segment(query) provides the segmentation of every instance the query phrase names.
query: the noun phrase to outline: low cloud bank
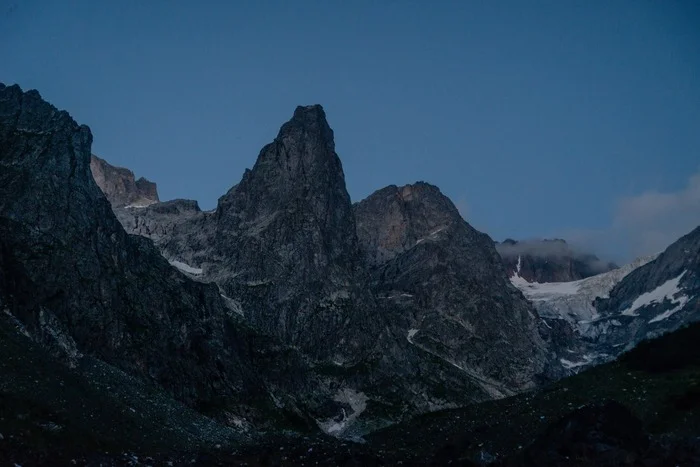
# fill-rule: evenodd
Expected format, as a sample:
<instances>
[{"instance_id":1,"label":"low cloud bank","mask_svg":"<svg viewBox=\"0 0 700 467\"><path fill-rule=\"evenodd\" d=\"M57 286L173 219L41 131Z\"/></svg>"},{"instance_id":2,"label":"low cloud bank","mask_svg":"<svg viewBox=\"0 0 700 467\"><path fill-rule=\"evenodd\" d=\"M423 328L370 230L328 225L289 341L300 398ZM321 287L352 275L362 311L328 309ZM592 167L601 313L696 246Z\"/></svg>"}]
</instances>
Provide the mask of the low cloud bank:
<instances>
[{"instance_id":1,"label":"low cloud bank","mask_svg":"<svg viewBox=\"0 0 700 467\"><path fill-rule=\"evenodd\" d=\"M600 255L613 258L619 261L630 261L636 257L659 253L682 236L688 233L700 224L700 171L690 176L686 187L674 192L648 191L635 196L623 197L615 202L612 224L607 228L594 230L574 230L560 233L570 242L580 248L588 249Z\"/></svg>"}]
</instances>

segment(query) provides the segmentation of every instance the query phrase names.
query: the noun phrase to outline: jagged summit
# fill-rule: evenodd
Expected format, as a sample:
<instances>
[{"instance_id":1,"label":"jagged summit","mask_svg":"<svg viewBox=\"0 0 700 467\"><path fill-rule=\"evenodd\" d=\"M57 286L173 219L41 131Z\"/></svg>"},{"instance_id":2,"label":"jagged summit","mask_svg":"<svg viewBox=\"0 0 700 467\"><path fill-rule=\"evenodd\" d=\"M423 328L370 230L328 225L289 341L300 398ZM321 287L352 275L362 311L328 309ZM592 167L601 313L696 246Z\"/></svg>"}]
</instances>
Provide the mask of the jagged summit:
<instances>
[{"instance_id":1,"label":"jagged summit","mask_svg":"<svg viewBox=\"0 0 700 467\"><path fill-rule=\"evenodd\" d=\"M75 125L74 121L67 111L58 109L43 99L39 92L34 89L24 92L20 86L16 84L8 86L0 82L1 99L4 106L3 113L0 117L8 121L13 119L19 129L29 132L42 132L54 130L59 127ZM92 135L89 128L85 125L80 125L81 132L92 142ZM22 111L25 106L32 107L32 114ZM1 129L7 131L7 127Z\"/></svg>"},{"instance_id":2,"label":"jagged summit","mask_svg":"<svg viewBox=\"0 0 700 467\"><path fill-rule=\"evenodd\" d=\"M277 137L262 149L253 168L245 173L241 181L220 199L213 221L216 225L213 237L204 242L211 250L209 259L223 258L221 264L212 265L211 270L217 270L217 280L229 296L241 297L247 318L264 330L321 358L332 357L340 361L347 359L373 338L369 332L357 332L358 327L371 320L372 299L362 285L362 265L351 202L347 191L341 162L334 149L333 134L321 105L296 108L291 119L282 126ZM266 284L258 288L249 284Z\"/></svg>"},{"instance_id":3,"label":"jagged summit","mask_svg":"<svg viewBox=\"0 0 700 467\"><path fill-rule=\"evenodd\" d=\"M321 104L317 104L303 106L301 105L297 106L294 112L294 118L310 118L308 117L326 119L325 112Z\"/></svg>"},{"instance_id":4,"label":"jagged summit","mask_svg":"<svg viewBox=\"0 0 700 467\"><path fill-rule=\"evenodd\" d=\"M295 110L292 118L281 127L277 139L284 140L288 138L297 139L306 139L325 147L330 151L334 151L334 134L328 123L324 109L320 104L305 106L298 106Z\"/></svg>"},{"instance_id":5,"label":"jagged summit","mask_svg":"<svg viewBox=\"0 0 700 467\"><path fill-rule=\"evenodd\" d=\"M349 204L349 196L346 191L343 171L340 160L335 152L333 133L328 124L323 108L319 105L297 107L291 119L282 126L276 138L262 149L252 170L247 170L240 183L219 200L219 214L224 215L232 210L245 216L249 213L256 215L261 213L253 207L263 202L266 206L260 206L263 212L272 210L291 203L315 204L321 210L329 203L325 201L326 196L331 196L344 204ZM316 211L319 216L324 216L324 213Z\"/></svg>"}]
</instances>

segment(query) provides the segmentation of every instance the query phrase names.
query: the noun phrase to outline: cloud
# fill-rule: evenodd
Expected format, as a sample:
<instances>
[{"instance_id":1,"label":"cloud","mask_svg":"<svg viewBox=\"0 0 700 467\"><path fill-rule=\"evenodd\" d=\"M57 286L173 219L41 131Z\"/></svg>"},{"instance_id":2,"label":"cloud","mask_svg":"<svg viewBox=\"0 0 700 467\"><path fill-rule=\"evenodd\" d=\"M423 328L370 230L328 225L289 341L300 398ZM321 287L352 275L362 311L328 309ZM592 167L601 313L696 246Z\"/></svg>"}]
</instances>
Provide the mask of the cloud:
<instances>
[{"instance_id":1,"label":"cloud","mask_svg":"<svg viewBox=\"0 0 700 467\"><path fill-rule=\"evenodd\" d=\"M675 192L648 191L635 196L623 197L615 202L612 222L609 228L596 230L577 230L561 233L567 240L583 248L589 248L598 253L620 260L628 261L636 257L660 252L682 236L700 225L700 172L691 175L685 188Z\"/></svg>"},{"instance_id":2,"label":"cloud","mask_svg":"<svg viewBox=\"0 0 700 467\"><path fill-rule=\"evenodd\" d=\"M496 244L496 249L503 258L513 258L517 256L524 255L543 258L562 257L571 257L585 264L592 273L604 272L610 270L610 262L602 260L588 250L583 249L566 241L558 239L532 239L512 243L508 241Z\"/></svg>"},{"instance_id":3,"label":"cloud","mask_svg":"<svg viewBox=\"0 0 700 467\"><path fill-rule=\"evenodd\" d=\"M506 242L497 244L496 248L502 256L516 256L521 255L544 256L557 256L570 255L574 254L573 250L566 242L554 240L548 240L533 239L520 241L513 243Z\"/></svg>"}]
</instances>

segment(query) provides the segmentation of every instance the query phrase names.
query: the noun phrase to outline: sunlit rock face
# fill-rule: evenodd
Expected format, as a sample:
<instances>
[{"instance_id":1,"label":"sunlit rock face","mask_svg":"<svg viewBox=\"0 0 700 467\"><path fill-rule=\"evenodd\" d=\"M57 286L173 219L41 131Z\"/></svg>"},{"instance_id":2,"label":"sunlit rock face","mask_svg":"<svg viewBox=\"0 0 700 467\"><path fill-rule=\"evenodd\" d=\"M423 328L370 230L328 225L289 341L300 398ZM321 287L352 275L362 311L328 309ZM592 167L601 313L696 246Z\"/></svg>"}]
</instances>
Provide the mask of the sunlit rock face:
<instances>
[{"instance_id":1,"label":"sunlit rock face","mask_svg":"<svg viewBox=\"0 0 700 467\"><path fill-rule=\"evenodd\" d=\"M156 184L144 178L135 179L134 173L130 169L112 166L104 160L91 154L90 165L91 172L96 183L114 207L122 207L127 206L140 207L144 207L159 201Z\"/></svg>"}]
</instances>

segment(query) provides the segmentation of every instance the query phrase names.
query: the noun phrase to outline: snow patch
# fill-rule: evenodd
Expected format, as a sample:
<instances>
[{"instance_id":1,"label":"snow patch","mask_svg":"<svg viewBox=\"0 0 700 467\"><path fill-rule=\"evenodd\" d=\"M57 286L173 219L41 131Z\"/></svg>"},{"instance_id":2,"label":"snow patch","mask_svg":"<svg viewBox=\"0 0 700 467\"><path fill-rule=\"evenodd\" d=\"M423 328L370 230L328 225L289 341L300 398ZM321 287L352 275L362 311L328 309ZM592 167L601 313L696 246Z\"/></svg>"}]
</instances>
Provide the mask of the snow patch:
<instances>
[{"instance_id":1,"label":"snow patch","mask_svg":"<svg viewBox=\"0 0 700 467\"><path fill-rule=\"evenodd\" d=\"M249 431L249 424L246 419L240 416L228 412L224 412L229 426L234 426L238 429L245 432Z\"/></svg>"},{"instance_id":2,"label":"snow patch","mask_svg":"<svg viewBox=\"0 0 700 467\"><path fill-rule=\"evenodd\" d=\"M224 301L228 309L237 314L244 317L244 311L243 311L241 303L229 297L224 294L220 287L220 295Z\"/></svg>"},{"instance_id":3,"label":"snow patch","mask_svg":"<svg viewBox=\"0 0 700 467\"><path fill-rule=\"evenodd\" d=\"M562 358L561 357L560 362L564 368L571 370L577 368L586 366L592 364L596 359L608 357L608 354L584 354L583 357L583 361L573 362L569 360Z\"/></svg>"},{"instance_id":4,"label":"snow patch","mask_svg":"<svg viewBox=\"0 0 700 467\"><path fill-rule=\"evenodd\" d=\"M349 415L344 408L341 409L342 413L342 417L339 421L333 418L322 422L317 420L317 425L326 433L333 436L339 436L366 410L368 398L363 392L359 392L349 388L345 388L338 391L334 398L334 401L349 405L352 411Z\"/></svg>"},{"instance_id":5,"label":"snow patch","mask_svg":"<svg viewBox=\"0 0 700 467\"><path fill-rule=\"evenodd\" d=\"M408 333L407 334L407 339L409 342L409 343L413 344L413 340L412 340L415 335L419 330L417 329L409 329Z\"/></svg>"},{"instance_id":6,"label":"snow patch","mask_svg":"<svg viewBox=\"0 0 700 467\"><path fill-rule=\"evenodd\" d=\"M446 226L442 226L429 233L427 236L416 240L416 245L420 244L421 243L426 240L434 240L438 238L438 234L443 231L448 227Z\"/></svg>"},{"instance_id":7,"label":"snow patch","mask_svg":"<svg viewBox=\"0 0 700 467\"><path fill-rule=\"evenodd\" d=\"M668 318L674 314L682 309L688 302L690 298L686 296L682 296L675 299L678 301L678 305L673 308L666 311L649 320L648 324L659 322Z\"/></svg>"},{"instance_id":8,"label":"snow patch","mask_svg":"<svg viewBox=\"0 0 700 467\"><path fill-rule=\"evenodd\" d=\"M173 266L182 271L194 275L200 275L203 273L203 269L194 267L180 261L174 260L170 260L169 263Z\"/></svg>"},{"instance_id":9,"label":"snow patch","mask_svg":"<svg viewBox=\"0 0 700 467\"><path fill-rule=\"evenodd\" d=\"M437 229L429 234L429 237L434 238L436 237L438 233L442 232L446 227L444 226Z\"/></svg>"},{"instance_id":10,"label":"snow patch","mask_svg":"<svg viewBox=\"0 0 700 467\"><path fill-rule=\"evenodd\" d=\"M350 294L348 290L336 290L331 293L329 298L331 301L346 300L350 298Z\"/></svg>"},{"instance_id":11,"label":"snow patch","mask_svg":"<svg viewBox=\"0 0 700 467\"><path fill-rule=\"evenodd\" d=\"M511 283L523 292L523 293L530 301L546 301L561 295L573 295L577 293L579 288L579 281L569 282L545 283L529 282L520 275L522 264L522 259L519 254L515 273L510 279Z\"/></svg>"},{"instance_id":12,"label":"snow patch","mask_svg":"<svg viewBox=\"0 0 700 467\"><path fill-rule=\"evenodd\" d=\"M591 362L586 360L579 362L572 362L566 359L562 358L561 357L560 361L563 367L567 369L570 369L582 366L584 366L590 363Z\"/></svg>"},{"instance_id":13,"label":"snow patch","mask_svg":"<svg viewBox=\"0 0 700 467\"><path fill-rule=\"evenodd\" d=\"M665 282L652 291L644 293L637 298L628 309L622 311L621 315L630 316L638 316L637 310L656 303L662 303L667 299L673 304L679 305L678 309L669 315L662 318L658 316L658 321L662 320L679 310L687 303L688 297L673 298L682 290L679 286L680 281L687 271L683 271L680 275Z\"/></svg>"},{"instance_id":14,"label":"snow patch","mask_svg":"<svg viewBox=\"0 0 700 467\"><path fill-rule=\"evenodd\" d=\"M412 298L414 294L404 293L395 293L391 295L381 296L377 297L380 299L391 299L408 298Z\"/></svg>"},{"instance_id":15,"label":"snow patch","mask_svg":"<svg viewBox=\"0 0 700 467\"><path fill-rule=\"evenodd\" d=\"M16 330L28 338L31 338L31 336L26 329L23 323L16 318L10 311L7 307L3 311L9 318L15 326Z\"/></svg>"},{"instance_id":16,"label":"snow patch","mask_svg":"<svg viewBox=\"0 0 700 467\"><path fill-rule=\"evenodd\" d=\"M266 279L262 279L260 280L254 280L248 281L247 280L246 285L250 287L255 287L270 284L272 280Z\"/></svg>"}]
</instances>

